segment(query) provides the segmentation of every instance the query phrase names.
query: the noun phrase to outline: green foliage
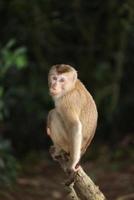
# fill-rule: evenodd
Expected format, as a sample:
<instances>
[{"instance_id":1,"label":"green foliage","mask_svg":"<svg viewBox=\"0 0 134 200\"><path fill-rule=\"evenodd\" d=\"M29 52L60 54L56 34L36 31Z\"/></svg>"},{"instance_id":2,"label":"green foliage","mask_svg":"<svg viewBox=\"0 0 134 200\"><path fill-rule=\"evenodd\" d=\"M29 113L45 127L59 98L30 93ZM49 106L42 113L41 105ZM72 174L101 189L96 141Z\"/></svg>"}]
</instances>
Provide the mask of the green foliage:
<instances>
[{"instance_id":1,"label":"green foliage","mask_svg":"<svg viewBox=\"0 0 134 200\"><path fill-rule=\"evenodd\" d=\"M17 87L11 87L7 88L6 84L5 86L5 81L12 70L16 70L16 72L26 67L27 66L26 49L25 47L15 48L16 44L15 40L10 40L0 51L0 128L5 127L6 129L6 123L5 125L4 121L7 117L10 118L10 110L8 105L10 101L9 93L10 91L15 89ZM19 167L19 165L16 160L14 156L11 153L11 145L9 141L10 140L5 140L0 138L0 185L9 185L15 182L17 175Z\"/></svg>"},{"instance_id":2,"label":"green foliage","mask_svg":"<svg viewBox=\"0 0 134 200\"><path fill-rule=\"evenodd\" d=\"M15 182L17 177L18 172L20 167L18 163L15 158L11 155L11 145L9 141L7 140L2 140L0 137L0 184L1 186L8 185L9 185Z\"/></svg>"},{"instance_id":3,"label":"green foliage","mask_svg":"<svg viewBox=\"0 0 134 200\"><path fill-rule=\"evenodd\" d=\"M36 135L35 136L36 139L30 144L25 142L26 140L30 142L28 137L33 137L33 133L37 133L37 130L40 129L41 124L44 119L44 113L46 116L46 108L44 111L42 108L45 103L49 105L49 101L48 92L46 84L44 77L40 78L37 72L37 67L31 64L32 68L28 67L26 52L26 48L22 47L16 47L16 43L15 40L10 40L7 45L2 48L0 54L1 57L0 68L0 114L1 130L7 131L9 125L10 127L10 136L13 142L18 150L18 154L21 152L28 151L32 147L34 142L37 143L39 139L41 141L44 134L40 134L40 136ZM31 132L31 128L33 129ZM40 143L36 145L40 145ZM44 144L44 142L41 143Z\"/></svg>"},{"instance_id":4,"label":"green foliage","mask_svg":"<svg viewBox=\"0 0 134 200\"><path fill-rule=\"evenodd\" d=\"M19 70L25 68L27 66L26 49L27 48L22 47L18 48L14 48L15 44L16 44L15 40L11 39L2 49L1 47L0 54L0 121L2 121L4 117L5 114L6 116L9 112L6 105L4 101L4 99L8 91L5 90L4 81L3 81L6 77L7 73L13 68L15 68Z\"/></svg>"},{"instance_id":5,"label":"green foliage","mask_svg":"<svg viewBox=\"0 0 134 200\"><path fill-rule=\"evenodd\" d=\"M22 47L14 49L13 49L16 43L14 39L11 40L1 49L0 54L0 76L1 78L4 77L10 68L15 67L18 69L21 69L27 66L26 49L27 48Z\"/></svg>"}]
</instances>

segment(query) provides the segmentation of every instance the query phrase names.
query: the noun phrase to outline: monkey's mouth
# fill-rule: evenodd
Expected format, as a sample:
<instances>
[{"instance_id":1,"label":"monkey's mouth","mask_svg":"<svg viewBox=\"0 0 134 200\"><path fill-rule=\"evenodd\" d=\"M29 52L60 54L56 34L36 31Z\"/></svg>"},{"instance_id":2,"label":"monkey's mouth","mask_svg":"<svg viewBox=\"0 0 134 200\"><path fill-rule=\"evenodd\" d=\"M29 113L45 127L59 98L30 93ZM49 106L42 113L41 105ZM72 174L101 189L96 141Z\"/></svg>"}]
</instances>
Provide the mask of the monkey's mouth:
<instances>
[{"instance_id":1,"label":"monkey's mouth","mask_svg":"<svg viewBox=\"0 0 134 200\"><path fill-rule=\"evenodd\" d=\"M55 96L59 94L60 93L56 90L50 89L50 95Z\"/></svg>"}]
</instances>

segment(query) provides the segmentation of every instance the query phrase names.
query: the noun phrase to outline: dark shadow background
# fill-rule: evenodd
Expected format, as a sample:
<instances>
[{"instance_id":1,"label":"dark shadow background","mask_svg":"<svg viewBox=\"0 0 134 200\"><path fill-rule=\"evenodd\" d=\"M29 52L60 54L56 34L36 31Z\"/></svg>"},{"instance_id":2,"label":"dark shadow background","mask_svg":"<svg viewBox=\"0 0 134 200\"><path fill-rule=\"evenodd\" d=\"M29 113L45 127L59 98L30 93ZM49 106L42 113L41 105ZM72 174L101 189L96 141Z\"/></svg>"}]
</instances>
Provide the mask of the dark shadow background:
<instances>
[{"instance_id":1,"label":"dark shadow background","mask_svg":"<svg viewBox=\"0 0 134 200\"><path fill-rule=\"evenodd\" d=\"M96 135L93 143L92 158L95 159L99 157L99 148L107 146L109 154L115 153L119 159L129 159L133 153L132 148L133 142L134 124L133 120L134 110L134 11L134 4L133 0L96 0L92 1L86 0L61 1L51 0L14 0L10 1L6 0L1 0L0 3L0 69L0 149L1 155L0 162L7 166L4 172L4 177L6 177L11 162L11 173L15 173L17 159L23 159L30 153L48 152L48 148L51 142L46 135L45 127L47 114L49 110L54 106L48 92L47 77L49 69L53 64L62 63L69 64L75 67L78 71L79 77L94 97L99 111L99 120ZM3 171L0 173L1 179L3 182ZM5 156L8 161L9 167L5 161Z\"/></svg>"}]
</instances>

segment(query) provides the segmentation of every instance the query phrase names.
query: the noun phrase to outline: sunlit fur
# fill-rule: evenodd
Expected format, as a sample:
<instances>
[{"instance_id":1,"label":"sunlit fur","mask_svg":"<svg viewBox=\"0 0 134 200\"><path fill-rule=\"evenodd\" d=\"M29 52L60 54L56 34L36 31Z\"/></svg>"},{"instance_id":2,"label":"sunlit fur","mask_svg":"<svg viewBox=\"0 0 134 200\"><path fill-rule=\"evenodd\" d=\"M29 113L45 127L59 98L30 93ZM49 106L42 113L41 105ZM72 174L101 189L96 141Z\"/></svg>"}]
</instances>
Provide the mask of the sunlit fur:
<instances>
[{"instance_id":1,"label":"sunlit fur","mask_svg":"<svg viewBox=\"0 0 134 200\"><path fill-rule=\"evenodd\" d=\"M50 94L53 98L55 100L60 97L64 95L66 92L72 90L75 85L76 79L77 81L77 73L75 69L68 65L61 64L63 65L54 65L51 69L49 73L48 80ZM57 86L57 90L58 94L56 95L54 95L51 93L53 81L52 78L54 76L58 76L56 77L65 76L68 80L67 84L64 85L64 89L62 88L62 84L60 84Z\"/></svg>"},{"instance_id":2,"label":"sunlit fur","mask_svg":"<svg viewBox=\"0 0 134 200\"><path fill-rule=\"evenodd\" d=\"M48 124L49 134L56 148L61 149L70 154L70 164L69 168L75 171L76 164L79 162L80 158L85 152L91 141L94 135L96 128L98 115L95 103L91 95L79 79L77 79L77 73L75 69L68 65L62 65L57 65L53 66L50 70L48 79L49 81L49 89L51 89L51 76L56 73L56 74L60 75L62 74L70 77L70 81L66 85L64 92L60 94L57 98L53 97L55 104L55 108L49 112L48 119Z\"/></svg>"}]
</instances>

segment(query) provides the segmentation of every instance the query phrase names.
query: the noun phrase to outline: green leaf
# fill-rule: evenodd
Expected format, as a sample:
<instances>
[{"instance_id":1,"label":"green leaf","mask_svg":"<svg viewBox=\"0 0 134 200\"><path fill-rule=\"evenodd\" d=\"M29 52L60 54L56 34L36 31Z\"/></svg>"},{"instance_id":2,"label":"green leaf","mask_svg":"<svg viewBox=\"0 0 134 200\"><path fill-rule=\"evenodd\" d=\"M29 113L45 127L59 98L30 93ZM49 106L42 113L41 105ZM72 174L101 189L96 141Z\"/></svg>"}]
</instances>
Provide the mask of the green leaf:
<instances>
[{"instance_id":1,"label":"green leaf","mask_svg":"<svg viewBox=\"0 0 134 200\"><path fill-rule=\"evenodd\" d=\"M17 49L14 51L14 53L16 56L21 55L25 53L26 53L26 48L25 47L21 47Z\"/></svg>"},{"instance_id":2,"label":"green leaf","mask_svg":"<svg viewBox=\"0 0 134 200\"><path fill-rule=\"evenodd\" d=\"M16 40L15 39L11 39L6 45L4 49L10 49L12 46L13 48L13 46L16 42Z\"/></svg>"},{"instance_id":3,"label":"green leaf","mask_svg":"<svg viewBox=\"0 0 134 200\"><path fill-rule=\"evenodd\" d=\"M26 67L27 63L27 59L26 56L22 55L20 56L19 56L15 58L15 62L17 69L21 69L25 67Z\"/></svg>"}]
</instances>

